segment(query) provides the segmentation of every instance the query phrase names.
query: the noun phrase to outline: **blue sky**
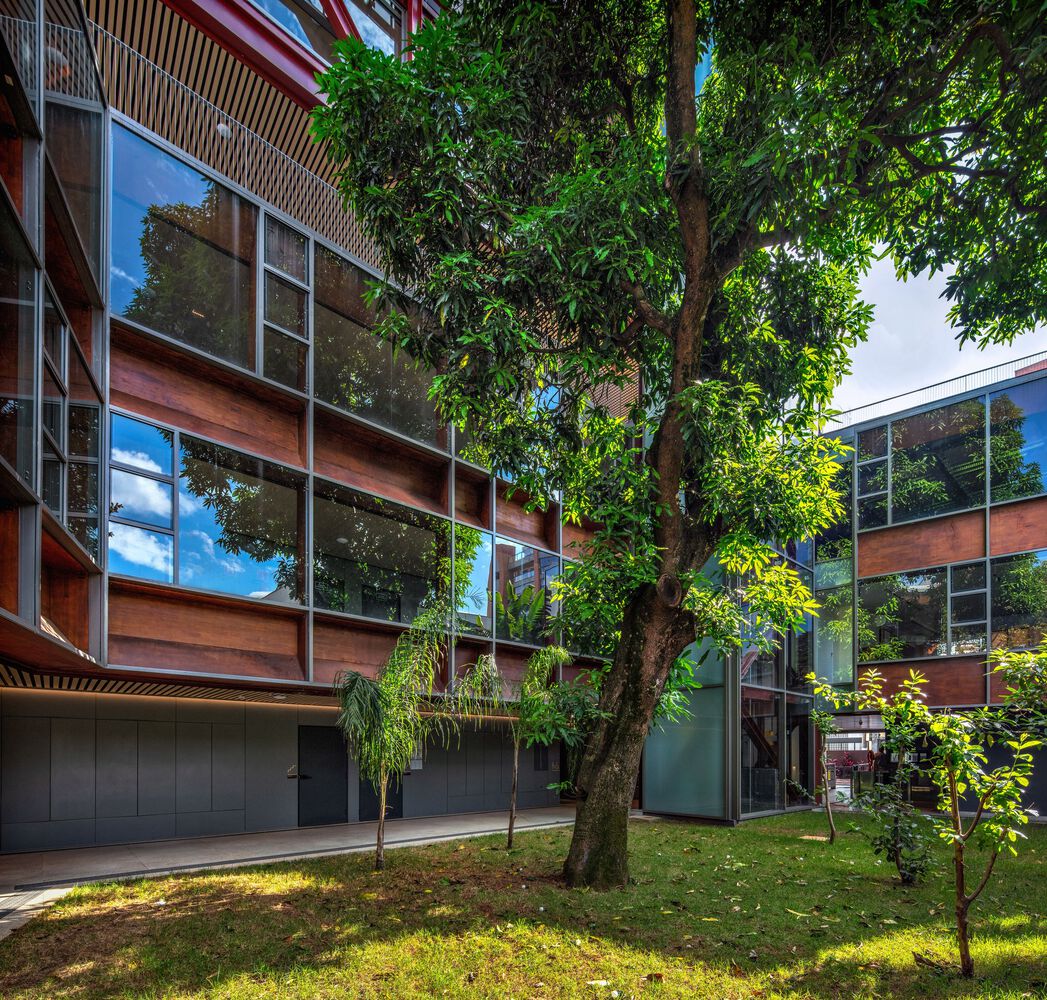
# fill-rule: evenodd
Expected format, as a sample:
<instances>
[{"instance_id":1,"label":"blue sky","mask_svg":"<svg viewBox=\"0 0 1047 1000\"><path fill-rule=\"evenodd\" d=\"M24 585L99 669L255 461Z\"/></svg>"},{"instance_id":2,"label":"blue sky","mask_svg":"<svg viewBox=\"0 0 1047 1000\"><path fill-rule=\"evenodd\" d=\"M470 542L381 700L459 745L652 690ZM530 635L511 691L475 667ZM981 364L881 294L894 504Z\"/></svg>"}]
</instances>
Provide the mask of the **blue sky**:
<instances>
[{"instance_id":1,"label":"blue sky","mask_svg":"<svg viewBox=\"0 0 1047 1000\"><path fill-rule=\"evenodd\" d=\"M868 341L857 348L852 357L852 374L845 379L834 399L834 407L845 410L1029 355L1047 349L1047 331L1041 330L1023 336L1010 345L990 347L980 350L971 343L961 349L947 320L948 303L940 297L946 283L942 273L932 278L920 277L902 283L895 276L893 266L888 260L875 263L862 284L862 296L875 307L875 314Z\"/></svg>"}]
</instances>

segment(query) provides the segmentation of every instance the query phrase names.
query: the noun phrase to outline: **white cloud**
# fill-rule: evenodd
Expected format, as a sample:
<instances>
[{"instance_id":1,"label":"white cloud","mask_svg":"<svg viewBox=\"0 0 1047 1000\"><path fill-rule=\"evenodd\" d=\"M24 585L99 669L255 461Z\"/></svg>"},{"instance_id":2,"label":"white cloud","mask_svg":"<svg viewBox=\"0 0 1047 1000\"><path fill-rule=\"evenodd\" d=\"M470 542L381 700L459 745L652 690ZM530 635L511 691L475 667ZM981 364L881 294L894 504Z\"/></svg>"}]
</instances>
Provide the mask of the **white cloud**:
<instances>
[{"instance_id":1,"label":"white cloud","mask_svg":"<svg viewBox=\"0 0 1047 1000\"><path fill-rule=\"evenodd\" d=\"M124 449L113 447L112 452L112 459L121 464L134 466L158 474L163 472L161 466L146 453L141 451Z\"/></svg>"},{"instance_id":2,"label":"white cloud","mask_svg":"<svg viewBox=\"0 0 1047 1000\"><path fill-rule=\"evenodd\" d=\"M189 517L196 513L201 509L201 505L191 495L181 489L179 492L179 512L181 517Z\"/></svg>"},{"instance_id":3,"label":"white cloud","mask_svg":"<svg viewBox=\"0 0 1047 1000\"><path fill-rule=\"evenodd\" d=\"M170 486L155 480L114 469L112 475L113 499L122 505L121 514L132 519L148 519L149 515L169 520L172 515L172 495Z\"/></svg>"},{"instance_id":4,"label":"white cloud","mask_svg":"<svg viewBox=\"0 0 1047 1000\"><path fill-rule=\"evenodd\" d=\"M852 374L843 381L834 398L834 406L843 411L996 365L1019 359L1047 348L1047 335L1041 330L1022 336L1009 345L991 345L981 350L969 342L961 348L957 340L957 331L948 324L947 315L950 305L942 296L947 278L941 272L932 277L918 276L905 283L896 278L891 261L885 260L875 263L862 282L861 294L875 309L868 340L852 351Z\"/></svg>"},{"instance_id":5,"label":"white cloud","mask_svg":"<svg viewBox=\"0 0 1047 1000\"><path fill-rule=\"evenodd\" d=\"M131 564L148 568L169 576L172 572L173 558L171 540L167 535L162 539L158 536L140 529L118 523L112 523L110 527L111 535L109 542L110 550Z\"/></svg>"}]
</instances>

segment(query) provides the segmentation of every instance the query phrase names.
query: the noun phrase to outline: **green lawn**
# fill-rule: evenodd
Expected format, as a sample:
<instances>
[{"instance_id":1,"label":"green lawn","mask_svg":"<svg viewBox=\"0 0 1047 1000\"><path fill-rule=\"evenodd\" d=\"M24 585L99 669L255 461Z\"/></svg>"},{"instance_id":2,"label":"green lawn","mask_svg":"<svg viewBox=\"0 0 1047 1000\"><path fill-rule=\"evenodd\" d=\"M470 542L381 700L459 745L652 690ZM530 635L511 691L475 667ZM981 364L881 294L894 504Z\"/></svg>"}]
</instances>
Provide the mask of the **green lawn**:
<instances>
[{"instance_id":1,"label":"green lawn","mask_svg":"<svg viewBox=\"0 0 1047 1000\"><path fill-rule=\"evenodd\" d=\"M615 997L878 997L1047 997L1047 829L1034 829L1020 858L1004 860L974 913L976 980L966 983L954 973L945 857L927 884L913 890L898 886L856 833L846 833L834 848L820 840L823 818L807 813L749 823L734 829L669 822L634 821L631 832L633 886L624 891L601 894L564 890L556 874L569 837L564 829L519 834L518 849L507 855L497 837L389 852L387 872L375 876L362 855L91 887L76 891L0 944L0 996L4 998L172 997ZM914 963L913 951L949 966L944 972Z\"/></svg>"}]
</instances>

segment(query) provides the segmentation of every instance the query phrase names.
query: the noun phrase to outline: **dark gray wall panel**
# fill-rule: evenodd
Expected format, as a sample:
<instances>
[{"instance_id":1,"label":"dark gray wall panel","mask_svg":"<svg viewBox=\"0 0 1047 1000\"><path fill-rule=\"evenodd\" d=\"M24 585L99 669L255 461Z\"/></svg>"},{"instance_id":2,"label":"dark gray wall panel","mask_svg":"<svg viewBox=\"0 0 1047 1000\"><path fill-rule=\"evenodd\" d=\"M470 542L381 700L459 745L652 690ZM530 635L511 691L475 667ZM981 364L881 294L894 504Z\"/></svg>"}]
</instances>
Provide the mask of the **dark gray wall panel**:
<instances>
[{"instance_id":1,"label":"dark gray wall panel","mask_svg":"<svg viewBox=\"0 0 1047 1000\"><path fill-rule=\"evenodd\" d=\"M188 723L178 722L177 726L177 783L176 812L203 812L212 810L211 782L212 777L211 760L211 725L204 723Z\"/></svg>"},{"instance_id":2,"label":"dark gray wall panel","mask_svg":"<svg viewBox=\"0 0 1047 1000\"><path fill-rule=\"evenodd\" d=\"M287 778L287 768L297 763L298 729L298 714L296 710L249 704L246 708L245 734L246 752L245 761L246 827L251 830L295 828L298 818L298 782Z\"/></svg>"},{"instance_id":3,"label":"dark gray wall panel","mask_svg":"<svg viewBox=\"0 0 1047 1000\"><path fill-rule=\"evenodd\" d=\"M51 770L50 779L51 821L67 820L93 819L95 812L95 722L93 718L53 718L51 724Z\"/></svg>"},{"instance_id":4,"label":"dark gray wall panel","mask_svg":"<svg viewBox=\"0 0 1047 1000\"><path fill-rule=\"evenodd\" d=\"M32 851L58 849L81 846L93 843L95 834L95 821L92 819L51 822L3 824L0 828L0 840L4 851Z\"/></svg>"},{"instance_id":5,"label":"dark gray wall panel","mask_svg":"<svg viewBox=\"0 0 1047 1000\"><path fill-rule=\"evenodd\" d=\"M86 693L13 689L5 690L2 706L3 714L9 716L38 716L76 718L94 718L96 695Z\"/></svg>"},{"instance_id":6,"label":"dark gray wall panel","mask_svg":"<svg viewBox=\"0 0 1047 1000\"><path fill-rule=\"evenodd\" d=\"M245 770L244 750L245 732L243 724L217 723L212 726L212 808L216 810L244 810Z\"/></svg>"},{"instance_id":7,"label":"dark gray wall panel","mask_svg":"<svg viewBox=\"0 0 1047 1000\"><path fill-rule=\"evenodd\" d=\"M98 695L96 703L96 717L99 718L170 722L176 721L177 700L170 698L150 698L122 695Z\"/></svg>"},{"instance_id":8,"label":"dark gray wall panel","mask_svg":"<svg viewBox=\"0 0 1047 1000\"><path fill-rule=\"evenodd\" d=\"M0 749L0 820L4 823L23 823L50 820L50 719L9 717L4 719Z\"/></svg>"},{"instance_id":9,"label":"dark gray wall panel","mask_svg":"<svg viewBox=\"0 0 1047 1000\"><path fill-rule=\"evenodd\" d=\"M404 777L404 817L410 817L436 815L448 812L448 751L438 746L428 746L422 768Z\"/></svg>"},{"instance_id":10,"label":"dark gray wall panel","mask_svg":"<svg viewBox=\"0 0 1047 1000\"><path fill-rule=\"evenodd\" d=\"M231 810L229 811L212 811L193 813L179 813L176 817L177 830L176 835L180 837L215 836L244 832L244 810Z\"/></svg>"},{"instance_id":11,"label":"dark gray wall panel","mask_svg":"<svg viewBox=\"0 0 1047 1000\"><path fill-rule=\"evenodd\" d=\"M217 723L243 724L245 711L244 703L203 700L183 699L176 701L177 721L184 722Z\"/></svg>"},{"instance_id":12,"label":"dark gray wall panel","mask_svg":"<svg viewBox=\"0 0 1047 1000\"><path fill-rule=\"evenodd\" d=\"M138 722L118 719L99 719L96 723L96 765L95 788L96 816L100 818L136 816L138 811Z\"/></svg>"},{"instance_id":13,"label":"dark gray wall panel","mask_svg":"<svg viewBox=\"0 0 1047 1000\"><path fill-rule=\"evenodd\" d=\"M138 811L140 816L174 813L176 809L176 734L175 723L165 722L141 722L138 727Z\"/></svg>"},{"instance_id":14,"label":"dark gray wall panel","mask_svg":"<svg viewBox=\"0 0 1047 1000\"><path fill-rule=\"evenodd\" d=\"M124 843L176 838L176 816L172 813L155 815L112 818L100 818L95 821L95 842L99 844Z\"/></svg>"}]
</instances>

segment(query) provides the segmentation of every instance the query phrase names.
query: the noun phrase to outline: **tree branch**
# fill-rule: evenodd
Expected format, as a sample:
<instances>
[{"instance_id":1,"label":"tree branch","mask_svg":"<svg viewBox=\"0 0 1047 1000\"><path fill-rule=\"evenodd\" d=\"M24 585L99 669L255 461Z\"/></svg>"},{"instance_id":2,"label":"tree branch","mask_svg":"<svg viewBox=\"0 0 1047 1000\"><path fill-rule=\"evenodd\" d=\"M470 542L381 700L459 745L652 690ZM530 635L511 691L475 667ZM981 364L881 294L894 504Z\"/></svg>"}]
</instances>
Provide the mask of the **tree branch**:
<instances>
[{"instance_id":1,"label":"tree branch","mask_svg":"<svg viewBox=\"0 0 1047 1000\"><path fill-rule=\"evenodd\" d=\"M969 905L974 902L985 888L992 874L997 859L999 855L999 850L995 848L988 862L982 877L979 883L972 893L965 896L966 903Z\"/></svg>"},{"instance_id":2,"label":"tree branch","mask_svg":"<svg viewBox=\"0 0 1047 1000\"><path fill-rule=\"evenodd\" d=\"M623 290L630 294L636 306L638 318L642 320L644 324L667 335L671 332L672 324L670 318L651 303L641 285L622 279L620 283ZM626 333L630 338L635 334L630 335L636 321L628 326Z\"/></svg>"}]
</instances>

